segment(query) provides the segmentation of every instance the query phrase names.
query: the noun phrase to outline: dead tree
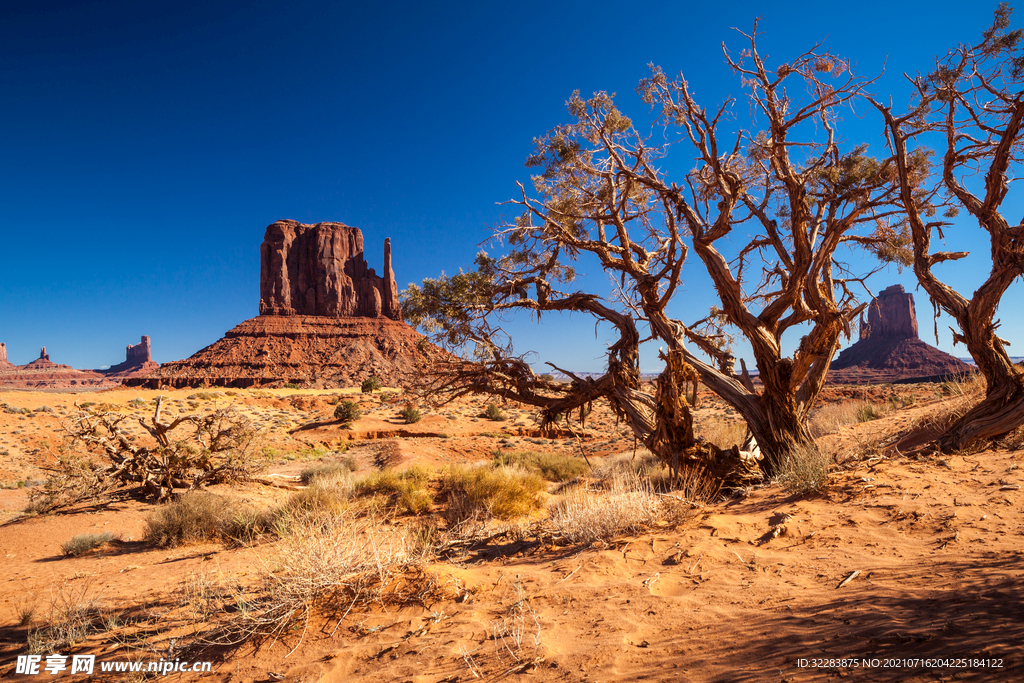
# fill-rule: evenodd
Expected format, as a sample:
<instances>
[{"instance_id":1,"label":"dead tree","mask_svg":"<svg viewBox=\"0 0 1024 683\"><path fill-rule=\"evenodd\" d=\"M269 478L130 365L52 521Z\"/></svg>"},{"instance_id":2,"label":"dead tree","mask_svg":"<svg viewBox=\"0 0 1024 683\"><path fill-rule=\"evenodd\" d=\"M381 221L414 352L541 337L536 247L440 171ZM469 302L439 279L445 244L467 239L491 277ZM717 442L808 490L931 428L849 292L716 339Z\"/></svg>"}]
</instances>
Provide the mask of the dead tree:
<instances>
[{"instance_id":1,"label":"dead tree","mask_svg":"<svg viewBox=\"0 0 1024 683\"><path fill-rule=\"evenodd\" d=\"M161 420L162 397L159 397L151 420L138 419L138 423L152 436L152 442L141 440L126 429L128 415L101 407L82 409L64 425L66 439L49 485L40 494L36 507L48 510L104 494L118 487L129 486L146 499L162 502L173 497L176 489L190 491L212 484L249 479L266 466L260 451L260 434L247 420L230 408L222 408L204 415L182 415L167 423ZM93 461L95 455L101 456L105 461Z\"/></svg>"},{"instance_id":2,"label":"dead tree","mask_svg":"<svg viewBox=\"0 0 1024 683\"><path fill-rule=\"evenodd\" d=\"M495 321L506 311L583 311L611 324L619 336L609 353L607 374L596 382L622 414L632 405L645 417L630 423L635 433L667 462L693 444L691 419L685 402L674 401L675 389L697 379L741 413L767 459L761 465L770 476L798 448L815 448L806 422L842 336L862 309L863 279L874 271L853 273L843 264L848 249L865 249L882 261L909 263L908 237L902 234L891 179L896 170L892 159L873 160L861 145L842 150L836 134L838 112L860 98L871 81L853 74L847 62L816 48L770 70L756 48L756 25L740 58L725 57L744 86L763 129L724 130L735 100L730 99L712 113L698 104L682 76L672 80L655 66L637 90L655 111L654 136L642 135L605 92L585 100L575 93L567 105L573 122L558 127L539 140L527 166L539 169L532 197L520 184L520 218L495 233L508 248L502 258L479 257L476 271L434 281L406 291L407 318L455 342L473 341L488 358L474 373L453 376L453 386L475 391L509 392L486 365L512 362ZM710 278L720 299L702 319L687 324L670 316L669 303L681 293L683 267L691 249L700 261L687 267L691 279L697 267ZM637 352L642 339L661 343L666 366L657 393L638 396ZM610 299L574 289L576 261L594 258L616 287ZM763 388L756 391L748 377L736 374L730 336L737 331L751 344ZM687 147L696 156L696 166L676 182L670 182L660 164L677 147ZM791 358L782 354L783 335L800 324L810 326ZM564 403L584 400L582 389L558 399ZM520 359L516 377L530 376ZM744 231L755 235L732 244Z\"/></svg>"},{"instance_id":3,"label":"dead tree","mask_svg":"<svg viewBox=\"0 0 1024 683\"><path fill-rule=\"evenodd\" d=\"M1009 31L1011 9L1005 2L996 10L994 23L978 45L963 45L937 60L934 72L909 79L916 89L916 105L903 115L894 115L891 108L874 102L885 118L889 144L896 157L898 172L896 182L913 236L914 272L933 302L955 320L960 331L953 330L954 343L964 343L986 381L985 398L952 424L936 441L942 452L954 452L979 442L1003 436L1024 423L1024 377L1006 353L1008 342L998 336L997 309L1008 287L1024 273L1024 225L1011 223L1003 213L1010 189L1009 176L1021 166L1024 116L1024 57L1020 52L1022 31ZM947 204L945 218L952 218L963 207L987 235L992 263L988 277L968 299L937 277L932 267L968 256L968 252L932 251L932 235L942 238L952 222L935 217L938 204ZM931 182L928 142L940 140L942 158L937 181ZM984 178L983 187L973 179Z\"/></svg>"}]
</instances>

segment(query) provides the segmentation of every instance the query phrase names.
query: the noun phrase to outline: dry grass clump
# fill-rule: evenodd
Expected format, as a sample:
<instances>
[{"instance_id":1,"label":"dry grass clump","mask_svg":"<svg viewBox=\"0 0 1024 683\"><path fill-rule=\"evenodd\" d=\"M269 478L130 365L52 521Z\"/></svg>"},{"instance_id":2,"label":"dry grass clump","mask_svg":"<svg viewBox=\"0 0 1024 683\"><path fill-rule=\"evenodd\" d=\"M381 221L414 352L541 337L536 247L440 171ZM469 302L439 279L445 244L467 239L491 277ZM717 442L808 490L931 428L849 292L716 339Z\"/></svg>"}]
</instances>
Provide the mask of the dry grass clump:
<instances>
[{"instance_id":1,"label":"dry grass clump","mask_svg":"<svg viewBox=\"0 0 1024 683\"><path fill-rule=\"evenodd\" d=\"M194 491L185 494L177 500L159 508L149 515L146 520L145 539L147 543L159 547L176 547L183 544L196 543L223 538L229 535L234 517L228 499L206 492Z\"/></svg>"},{"instance_id":2,"label":"dry grass clump","mask_svg":"<svg viewBox=\"0 0 1024 683\"><path fill-rule=\"evenodd\" d=\"M776 481L785 489L791 493L801 495L822 491L828 486L828 473L835 462L835 452L816 445L808 445L799 447L790 453L779 466Z\"/></svg>"},{"instance_id":3,"label":"dry grass clump","mask_svg":"<svg viewBox=\"0 0 1024 683\"><path fill-rule=\"evenodd\" d=\"M943 401L933 410L918 420L913 429L928 429L938 431L944 431L965 414L969 409L982 400L985 394L986 384L984 377L981 373L975 373L959 381L951 381L942 383L939 387L938 393L949 398Z\"/></svg>"},{"instance_id":4,"label":"dry grass clump","mask_svg":"<svg viewBox=\"0 0 1024 683\"><path fill-rule=\"evenodd\" d=\"M556 453L543 453L530 451L502 452L492 459L493 466L517 466L525 470L538 472L544 479L554 482L564 482L586 474L588 467L582 459Z\"/></svg>"},{"instance_id":5,"label":"dry grass clump","mask_svg":"<svg viewBox=\"0 0 1024 683\"><path fill-rule=\"evenodd\" d=\"M96 596L90 595L91 585L86 583L75 586L67 584L51 589L50 602L50 610L45 619L45 625L29 630L27 642L28 653L47 655L60 652L83 642L90 634L106 632L121 626L121 613L103 610Z\"/></svg>"},{"instance_id":6,"label":"dry grass clump","mask_svg":"<svg viewBox=\"0 0 1024 683\"><path fill-rule=\"evenodd\" d=\"M697 425L696 435L702 437L719 448L726 449L738 444L742 445L746 437L747 429L745 422L741 420L727 420L721 417L713 417Z\"/></svg>"},{"instance_id":7,"label":"dry grass clump","mask_svg":"<svg viewBox=\"0 0 1024 683\"><path fill-rule=\"evenodd\" d=\"M395 470L388 468L373 473L355 483L354 488L355 495L363 497L373 495L384 498L388 507L413 514L417 514L427 511L433 504L433 496L429 488L431 474L424 468L416 466L405 470Z\"/></svg>"},{"instance_id":8,"label":"dry grass clump","mask_svg":"<svg viewBox=\"0 0 1024 683\"><path fill-rule=\"evenodd\" d=\"M337 515L295 515L287 525L288 531L275 546L270 556L262 558L262 577L254 592L234 594L235 609L230 623L209 639L215 643L236 644L247 640L279 636L308 623L311 616L343 617L354 607L374 603L414 601L437 587L422 573L418 580L406 573L425 559L427 553L410 531L382 524L373 517L358 517L350 510Z\"/></svg>"},{"instance_id":9,"label":"dry grass clump","mask_svg":"<svg viewBox=\"0 0 1024 683\"><path fill-rule=\"evenodd\" d=\"M305 469L301 472L300 477L303 483L307 485L311 485L319 479L331 480L348 477L350 474L358 469L358 465L353 457L349 456L345 456L334 461L323 462Z\"/></svg>"},{"instance_id":10,"label":"dry grass clump","mask_svg":"<svg viewBox=\"0 0 1024 683\"><path fill-rule=\"evenodd\" d=\"M529 514L541 508L540 492L546 488L544 480L538 473L511 466L488 467L484 466L452 466L443 473L440 486L447 503L446 512L450 522L458 523L475 517L492 517L500 519L511 519Z\"/></svg>"},{"instance_id":11,"label":"dry grass clump","mask_svg":"<svg viewBox=\"0 0 1024 683\"><path fill-rule=\"evenodd\" d=\"M550 519L559 534L574 543L591 543L598 540L608 541L622 532L637 532L657 521L661 511L661 504L649 479L627 471L617 470L605 481L601 490L592 490L582 487L576 487L550 509Z\"/></svg>"},{"instance_id":12,"label":"dry grass clump","mask_svg":"<svg viewBox=\"0 0 1024 683\"><path fill-rule=\"evenodd\" d=\"M100 534L85 534L76 536L63 543L61 547L63 552L66 557L76 557L95 549L120 538L113 533L105 532Z\"/></svg>"}]
</instances>

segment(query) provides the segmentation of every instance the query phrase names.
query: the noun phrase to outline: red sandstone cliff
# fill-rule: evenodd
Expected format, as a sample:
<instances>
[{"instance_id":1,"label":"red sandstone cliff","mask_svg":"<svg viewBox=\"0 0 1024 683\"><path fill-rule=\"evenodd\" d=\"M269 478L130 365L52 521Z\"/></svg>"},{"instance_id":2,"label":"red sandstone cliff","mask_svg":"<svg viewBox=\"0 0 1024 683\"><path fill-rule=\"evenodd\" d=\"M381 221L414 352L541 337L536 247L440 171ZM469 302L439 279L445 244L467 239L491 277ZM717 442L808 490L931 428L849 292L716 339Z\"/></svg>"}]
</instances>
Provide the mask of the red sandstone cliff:
<instances>
[{"instance_id":1,"label":"red sandstone cliff","mask_svg":"<svg viewBox=\"0 0 1024 683\"><path fill-rule=\"evenodd\" d=\"M385 240L384 277L377 276L374 270L368 267L363 255L363 236L359 229L339 223L325 222L312 225L282 219L268 226L261 246L260 315L308 315L338 317L385 317L401 321L397 297L397 288L391 268L390 239Z\"/></svg>"}]
</instances>

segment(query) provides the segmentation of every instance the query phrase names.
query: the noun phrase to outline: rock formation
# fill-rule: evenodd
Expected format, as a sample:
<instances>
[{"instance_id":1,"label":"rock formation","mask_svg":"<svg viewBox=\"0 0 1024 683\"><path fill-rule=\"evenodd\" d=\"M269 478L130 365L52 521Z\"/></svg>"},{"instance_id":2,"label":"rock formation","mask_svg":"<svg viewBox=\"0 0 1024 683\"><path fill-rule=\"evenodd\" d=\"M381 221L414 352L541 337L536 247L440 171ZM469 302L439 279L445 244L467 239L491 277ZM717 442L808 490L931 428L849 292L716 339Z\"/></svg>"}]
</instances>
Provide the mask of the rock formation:
<instances>
[{"instance_id":1,"label":"rock formation","mask_svg":"<svg viewBox=\"0 0 1024 683\"><path fill-rule=\"evenodd\" d=\"M151 345L149 336L142 336L139 344L126 346L125 361L102 371L107 376L124 378L142 374L147 374L158 369L159 365L151 360Z\"/></svg>"},{"instance_id":2,"label":"rock formation","mask_svg":"<svg viewBox=\"0 0 1024 683\"><path fill-rule=\"evenodd\" d=\"M152 372L158 369L159 365L150 359L150 338L144 335L140 344L127 347L125 362L105 370L78 370L68 365L55 363L51 361L45 347L40 348L40 357L23 366L16 366L6 361L6 346L0 343L0 387L7 388L59 389L90 389L107 388L119 385L124 378Z\"/></svg>"},{"instance_id":3,"label":"rock formation","mask_svg":"<svg viewBox=\"0 0 1024 683\"><path fill-rule=\"evenodd\" d=\"M867 323L861 318L858 342L845 349L834 361L828 374L828 382L842 384L884 383L914 378L929 379L972 372L973 368L960 360L931 346L919 339L913 295L905 292L901 285L894 285L882 291L869 305Z\"/></svg>"},{"instance_id":4,"label":"rock formation","mask_svg":"<svg viewBox=\"0 0 1024 683\"><path fill-rule=\"evenodd\" d=\"M386 386L402 386L413 372L418 358L446 355L402 321L392 264L390 239L385 239L383 277L368 267L363 256L363 237L360 229L339 223L302 224L284 219L268 226L260 251L261 266L259 316L242 322L218 341L185 360L166 363L148 376L125 379L127 385L151 387L219 386L232 387L271 386L293 383L312 388L356 386L373 375Z\"/></svg>"},{"instance_id":5,"label":"rock formation","mask_svg":"<svg viewBox=\"0 0 1024 683\"><path fill-rule=\"evenodd\" d=\"M268 226L261 249L260 314L281 316L298 315L341 317L384 317L401 321L396 284L391 267L390 239L385 240L384 277L379 277L363 258L363 236L359 229L339 223L326 222L310 225L283 219Z\"/></svg>"}]
</instances>

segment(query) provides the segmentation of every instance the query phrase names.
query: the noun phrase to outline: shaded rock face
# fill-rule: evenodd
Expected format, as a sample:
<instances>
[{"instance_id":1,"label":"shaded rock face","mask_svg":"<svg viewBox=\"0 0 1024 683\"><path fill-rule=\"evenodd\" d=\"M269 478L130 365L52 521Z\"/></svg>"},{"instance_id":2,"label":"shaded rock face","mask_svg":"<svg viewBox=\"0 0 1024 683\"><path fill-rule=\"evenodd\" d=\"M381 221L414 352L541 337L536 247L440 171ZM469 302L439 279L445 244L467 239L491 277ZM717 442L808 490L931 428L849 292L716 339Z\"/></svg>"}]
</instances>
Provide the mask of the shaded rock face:
<instances>
[{"instance_id":1,"label":"shaded rock face","mask_svg":"<svg viewBox=\"0 0 1024 683\"><path fill-rule=\"evenodd\" d=\"M941 378L951 375L964 374L974 371L971 366L919 339L913 295L904 292L902 286L894 285L882 291L869 307L867 323L861 318L859 341L841 352L832 364L827 379L830 383L856 384L890 382L914 378Z\"/></svg>"},{"instance_id":2,"label":"shaded rock face","mask_svg":"<svg viewBox=\"0 0 1024 683\"><path fill-rule=\"evenodd\" d=\"M385 240L385 260L383 278L368 266L363 256L363 237L360 229L339 223L327 222L310 225L282 219L268 226L261 247L260 314L281 316L304 315L332 317L384 317L401 321L396 284L391 266L390 240Z\"/></svg>"}]
</instances>

